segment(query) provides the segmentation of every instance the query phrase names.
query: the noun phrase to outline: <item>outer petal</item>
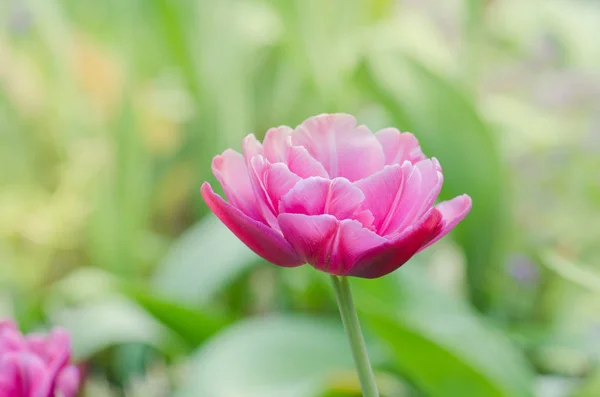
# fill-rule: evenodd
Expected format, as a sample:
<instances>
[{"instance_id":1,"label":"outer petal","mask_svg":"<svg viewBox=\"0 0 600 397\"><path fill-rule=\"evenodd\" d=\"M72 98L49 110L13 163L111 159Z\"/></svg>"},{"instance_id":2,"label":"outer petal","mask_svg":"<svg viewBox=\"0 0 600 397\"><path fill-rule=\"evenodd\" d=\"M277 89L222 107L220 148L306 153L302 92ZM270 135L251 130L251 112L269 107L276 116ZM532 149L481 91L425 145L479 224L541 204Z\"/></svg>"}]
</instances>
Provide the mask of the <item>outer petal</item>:
<instances>
[{"instance_id":1,"label":"outer petal","mask_svg":"<svg viewBox=\"0 0 600 397\"><path fill-rule=\"evenodd\" d=\"M395 219L390 224L390 229L394 232L401 232L419 219L432 207L440 192L443 184L443 175L441 172L441 168L436 158L422 160L414 165L414 169L405 186L405 190L398 209L402 209L395 214Z\"/></svg>"},{"instance_id":2,"label":"outer petal","mask_svg":"<svg viewBox=\"0 0 600 397\"><path fill-rule=\"evenodd\" d=\"M287 155L288 149L291 145L291 134L293 130L287 126L281 126L276 128L272 128L267 131L263 144L264 150L264 155L267 160L272 163L281 162L287 163Z\"/></svg>"},{"instance_id":3,"label":"outer petal","mask_svg":"<svg viewBox=\"0 0 600 397\"><path fill-rule=\"evenodd\" d=\"M17 330L18 329L16 325L13 321L9 320L1 320L0 323L0 332L7 329L13 330Z\"/></svg>"},{"instance_id":4,"label":"outer petal","mask_svg":"<svg viewBox=\"0 0 600 397\"><path fill-rule=\"evenodd\" d=\"M443 237L457 225L461 221L464 219L471 209L472 205L472 199L466 194L454 198L454 199L440 203L435 208L442 214L441 229L437 235L427 244L420 249L422 250L428 247Z\"/></svg>"},{"instance_id":5,"label":"outer petal","mask_svg":"<svg viewBox=\"0 0 600 397\"><path fill-rule=\"evenodd\" d=\"M353 276L365 278L375 278L383 276L397 269L405 263L425 245L430 241L438 234L442 227L441 220L443 215L435 208L429 211L426 215L415 224L394 238L363 253L356 261L355 266L346 274Z\"/></svg>"},{"instance_id":6,"label":"outer petal","mask_svg":"<svg viewBox=\"0 0 600 397\"><path fill-rule=\"evenodd\" d=\"M406 161L410 161L413 164L422 160L426 159L426 157L422 152L418 142L414 135L410 133L402 133L398 130L394 128L387 128L381 130L376 133L376 137L381 144L385 157L385 165L396 164L402 164Z\"/></svg>"},{"instance_id":7,"label":"outer petal","mask_svg":"<svg viewBox=\"0 0 600 397\"><path fill-rule=\"evenodd\" d=\"M303 214L294 214L287 213L279 215L278 220L285 237L300 254L305 262L320 270L337 275L345 275L354 265L356 260L362 253L385 243L386 240L365 228L357 221L348 219L340 221L333 216L328 214L312 216Z\"/></svg>"},{"instance_id":8,"label":"outer petal","mask_svg":"<svg viewBox=\"0 0 600 397\"><path fill-rule=\"evenodd\" d=\"M213 173L222 186L225 194L231 205L239 209L245 214L255 220L263 220L258 210L257 200L254 193L250 180L246 163L242 155L228 148L223 154L213 158L212 165Z\"/></svg>"},{"instance_id":9,"label":"outer petal","mask_svg":"<svg viewBox=\"0 0 600 397\"><path fill-rule=\"evenodd\" d=\"M0 358L0 368L7 376L8 383L12 385L13 395L10 397L35 397L42 396L44 397L52 395L50 387L50 376L46 367L42 359L32 353L24 352L13 352L7 354Z\"/></svg>"},{"instance_id":10,"label":"outer petal","mask_svg":"<svg viewBox=\"0 0 600 397\"><path fill-rule=\"evenodd\" d=\"M7 352L23 350L27 348L27 344L24 337L21 334L14 323L6 321L0 324L0 357Z\"/></svg>"},{"instance_id":11,"label":"outer petal","mask_svg":"<svg viewBox=\"0 0 600 397\"><path fill-rule=\"evenodd\" d=\"M263 145L256 138L254 134L249 134L243 139L242 144L242 148L243 156L247 164L255 155L262 155L264 152Z\"/></svg>"},{"instance_id":12,"label":"outer petal","mask_svg":"<svg viewBox=\"0 0 600 397\"><path fill-rule=\"evenodd\" d=\"M223 223L243 242L251 249L260 256L266 260L277 265L287 267L299 266L303 263L300 257L286 240L280 234L269 227L247 216L242 212L233 206L226 202L219 196L215 194L209 183L205 182L201 189L202 195L208 206Z\"/></svg>"},{"instance_id":13,"label":"outer petal","mask_svg":"<svg viewBox=\"0 0 600 397\"><path fill-rule=\"evenodd\" d=\"M69 361L71 348L69 335L65 330L58 328L54 328L49 335L35 334L31 334L26 337L27 343L30 350L39 356L48 364L58 367L62 367Z\"/></svg>"},{"instance_id":14,"label":"outer petal","mask_svg":"<svg viewBox=\"0 0 600 397\"><path fill-rule=\"evenodd\" d=\"M443 181L443 177L440 171L439 164L436 159L426 159L414 165L407 161L401 166L397 164L387 166L381 171L355 183L365 194L365 200L363 206L374 214L374 225L379 235L388 235L401 232L417 220L432 206L440 191Z\"/></svg>"},{"instance_id":15,"label":"outer petal","mask_svg":"<svg viewBox=\"0 0 600 397\"><path fill-rule=\"evenodd\" d=\"M279 212L279 204L280 198L291 190L301 178L290 171L285 164L281 163L270 164L262 155L256 155L250 162L250 175L255 195L258 199L259 207L263 217L271 227L277 229L279 228L276 218Z\"/></svg>"},{"instance_id":16,"label":"outer petal","mask_svg":"<svg viewBox=\"0 0 600 397\"><path fill-rule=\"evenodd\" d=\"M325 114L310 118L297 127L292 135L292 145L305 147L312 156L321 163L331 178L344 177L352 181L361 179L381 169L384 164L384 156L381 146L373 134L364 126L356 126L356 120L353 116L345 114Z\"/></svg>"},{"instance_id":17,"label":"outer petal","mask_svg":"<svg viewBox=\"0 0 600 397\"><path fill-rule=\"evenodd\" d=\"M64 397L75 397L77 393L79 387L80 381L80 373L78 368L74 366L68 366L62 370L57 378L56 382L55 391L59 393Z\"/></svg>"}]
</instances>

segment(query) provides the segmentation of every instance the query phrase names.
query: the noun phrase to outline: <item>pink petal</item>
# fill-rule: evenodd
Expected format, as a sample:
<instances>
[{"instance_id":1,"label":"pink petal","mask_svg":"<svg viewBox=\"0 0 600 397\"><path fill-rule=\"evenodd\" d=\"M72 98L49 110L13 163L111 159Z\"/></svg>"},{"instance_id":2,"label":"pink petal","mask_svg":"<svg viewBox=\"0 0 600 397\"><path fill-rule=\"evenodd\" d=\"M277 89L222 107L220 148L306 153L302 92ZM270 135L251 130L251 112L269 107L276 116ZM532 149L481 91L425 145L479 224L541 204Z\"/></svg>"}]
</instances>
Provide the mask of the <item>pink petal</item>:
<instances>
[{"instance_id":1,"label":"pink petal","mask_svg":"<svg viewBox=\"0 0 600 397\"><path fill-rule=\"evenodd\" d=\"M472 200L467 194L458 196L448 201L442 202L435 207L442 215L441 223L442 227L438 234L427 244L420 249L422 250L428 247L443 237L457 225L461 221L464 219L471 209L472 205Z\"/></svg>"},{"instance_id":2,"label":"pink petal","mask_svg":"<svg viewBox=\"0 0 600 397\"><path fill-rule=\"evenodd\" d=\"M242 148L243 156L247 164L254 156L258 155L262 155L264 152L263 146L256 138L254 134L249 134L243 139L242 144Z\"/></svg>"},{"instance_id":3,"label":"pink petal","mask_svg":"<svg viewBox=\"0 0 600 397\"><path fill-rule=\"evenodd\" d=\"M312 216L303 214L284 213L279 215L278 220L285 237L301 256L303 260L318 269L336 275L345 275L354 265L356 259L364 252L385 243L385 239L366 229L357 221L348 219L341 221L329 214Z\"/></svg>"},{"instance_id":4,"label":"pink petal","mask_svg":"<svg viewBox=\"0 0 600 397\"><path fill-rule=\"evenodd\" d=\"M265 159L260 154L252 158L250 166L251 170L250 175L255 195L258 199L259 207L263 217L272 228L279 229L276 218L279 212L279 204L280 198L291 190L301 178L290 171L285 164L281 163L272 164Z\"/></svg>"},{"instance_id":5,"label":"pink petal","mask_svg":"<svg viewBox=\"0 0 600 397\"><path fill-rule=\"evenodd\" d=\"M395 215L396 217L390 225L390 229L394 232L400 232L408 227L423 216L434 204L441 190L443 183L443 175L437 159L434 158L421 161L415 164L413 173L406 182L404 193L398 207L403 209Z\"/></svg>"},{"instance_id":6,"label":"pink petal","mask_svg":"<svg viewBox=\"0 0 600 397\"><path fill-rule=\"evenodd\" d=\"M439 163L434 159L426 159L414 165L407 161L401 166L397 164L387 166L381 171L355 183L365 194L364 208L368 209L374 214L374 225L379 235L388 235L401 232L422 216L433 204L439 193L443 182L443 176L439 170Z\"/></svg>"},{"instance_id":7,"label":"pink petal","mask_svg":"<svg viewBox=\"0 0 600 397\"><path fill-rule=\"evenodd\" d=\"M272 163L280 162L287 163L288 150L291 145L291 134L293 130L289 127L285 126L281 126L276 128L272 128L267 131L263 144L264 150L264 155L267 160Z\"/></svg>"},{"instance_id":8,"label":"pink petal","mask_svg":"<svg viewBox=\"0 0 600 397\"><path fill-rule=\"evenodd\" d=\"M380 130L376 133L376 137L380 143L385 156L385 165L396 164L402 164L406 161L413 163L426 159L426 157L422 152L418 142L414 135L410 133L402 133L394 128L388 128Z\"/></svg>"},{"instance_id":9,"label":"pink petal","mask_svg":"<svg viewBox=\"0 0 600 397\"><path fill-rule=\"evenodd\" d=\"M52 396L50 386L50 376L44 362L34 354L26 352L13 352L7 354L0 358L1 362L0 367L4 373L8 374L8 384L12 383L12 388L14 393L12 397L43 397Z\"/></svg>"},{"instance_id":10,"label":"pink petal","mask_svg":"<svg viewBox=\"0 0 600 397\"><path fill-rule=\"evenodd\" d=\"M321 163L312 157L305 148L298 146L292 146L288 148L287 159L288 168L294 173L302 178L307 178L315 176L321 177L329 179L329 175Z\"/></svg>"},{"instance_id":11,"label":"pink petal","mask_svg":"<svg viewBox=\"0 0 600 397\"><path fill-rule=\"evenodd\" d=\"M79 387L80 381L80 373L78 368L74 366L68 366L62 370L57 379L55 387L55 391L59 393L64 397L75 397L77 393Z\"/></svg>"},{"instance_id":12,"label":"pink petal","mask_svg":"<svg viewBox=\"0 0 600 397\"><path fill-rule=\"evenodd\" d=\"M18 330L18 328L13 320L3 320L1 321L0 322L0 332L2 332L4 330Z\"/></svg>"},{"instance_id":13,"label":"pink petal","mask_svg":"<svg viewBox=\"0 0 600 397\"><path fill-rule=\"evenodd\" d=\"M330 214L339 220L350 219L354 219L365 197L362 191L346 179L342 178L336 178L332 180L316 177L311 177L297 183L286 195L281 198L280 207L280 212L313 215ZM368 214L361 214L361 220L371 221Z\"/></svg>"},{"instance_id":14,"label":"pink petal","mask_svg":"<svg viewBox=\"0 0 600 397\"><path fill-rule=\"evenodd\" d=\"M348 275L365 278L375 278L383 276L397 269L405 263L435 236L437 235L442 227L441 220L443 215L435 208L430 210L427 214L414 225L392 239L363 253L356 261L355 265L348 273Z\"/></svg>"},{"instance_id":15,"label":"pink petal","mask_svg":"<svg viewBox=\"0 0 600 397\"><path fill-rule=\"evenodd\" d=\"M230 149L226 149L222 155L213 157L212 166L213 173L222 186L225 194L231 205L238 209L251 218L257 220L262 220L261 214L258 211L258 204L251 184L247 166L245 160L241 154Z\"/></svg>"},{"instance_id":16,"label":"pink petal","mask_svg":"<svg viewBox=\"0 0 600 397\"><path fill-rule=\"evenodd\" d=\"M292 142L294 146L303 146L317 160L321 163L331 178L344 177L352 181L361 179L381 169L384 164L384 156L381 146L373 134L364 126L356 126L356 120L353 116L345 114L325 114L310 118L297 127L292 135Z\"/></svg>"},{"instance_id":17,"label":"pink petal","mask_svg":"<svg viewBox=\"0 0 600 397\"><path fill-rule=\"evenodd\" d=\"M202 186L201 191L204 199L209 207L222 222L245 244L257 254L266 260L277 265L287 267L300 266L303 262L287 241L280 234L264 224L249 217L239 210L225 201L215 193L209 183L205 182Z\"/></svg>"},{"instance_id":18,"label":"pink petal","mask_svg":"<svg viewBox=\"0 0 600 397\"><path fill-rule=\"evenodd\" d=\"M273 163L282 162L287 164L290 171L303 178L307 178L313 176L329 177L322 164L312 157L305 148L298 146L292 146L292 140L291 135L293 131L290 127L285 126L281 126L267 131L264 141L264 156L269 162Z\"/></svg>"},{"instance_id":19,"label":"pink petal","mask_svg":"<svg viewBox=\"0 0 600 397\"><path fill-rule=\"evenodd\" d=\"M13 323L5 323L0 329L0 356L5 353L12 351L25 350L27 347L27 343L25 339L20 332Z\"/></svg>"},{"instance_id":20,"label":"pink petal","mask_svg":"<svg viewBox=\"0 0 600 397\"><path fill-rule=\"evenodd\" d=\"M70 359L71 351L70 337L66 330L59 328L54 328L47 337L46 340L45 350L43 358L46 359L49 367L55 376L60 369L67 365Z\"/></svg>"}]
</instances>

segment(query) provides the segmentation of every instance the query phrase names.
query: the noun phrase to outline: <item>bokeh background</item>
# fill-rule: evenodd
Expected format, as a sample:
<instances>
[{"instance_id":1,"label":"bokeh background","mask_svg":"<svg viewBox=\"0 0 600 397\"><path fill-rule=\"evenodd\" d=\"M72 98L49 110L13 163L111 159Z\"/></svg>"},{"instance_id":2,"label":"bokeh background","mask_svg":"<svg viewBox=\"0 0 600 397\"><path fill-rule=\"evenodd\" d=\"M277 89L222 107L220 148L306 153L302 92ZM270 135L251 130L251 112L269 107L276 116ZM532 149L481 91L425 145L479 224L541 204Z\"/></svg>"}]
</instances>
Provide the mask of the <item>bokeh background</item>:
<instances>
[{"instance_id":1,"label":"bokeh background","mask_svg":"<svg viewBox=\"0 0 600 397\"><path fill-rule=\"evenodd\" d=\"M327 275L306 267L284 270L260 261L209 214L198 192L203 180L215 181L210 170L211 157L229 147L240 149L242 136L252 132L261 138L270 126L295 125L315 114L340 111L352 113L373 130L390 125L417 134L426 154L440 158L446 175L442 199L467 192L475 201L471 214L455 231L394 274L379 280L351 281L383 397L600 397L600 93L600 2L589 0L211 0L0 0L0 316L14 316L26 332L61 325L72 331L75 355L87 375L82 395L92 397L258 397L357 396L361 395Z\"/></svg>"}]
</instances>

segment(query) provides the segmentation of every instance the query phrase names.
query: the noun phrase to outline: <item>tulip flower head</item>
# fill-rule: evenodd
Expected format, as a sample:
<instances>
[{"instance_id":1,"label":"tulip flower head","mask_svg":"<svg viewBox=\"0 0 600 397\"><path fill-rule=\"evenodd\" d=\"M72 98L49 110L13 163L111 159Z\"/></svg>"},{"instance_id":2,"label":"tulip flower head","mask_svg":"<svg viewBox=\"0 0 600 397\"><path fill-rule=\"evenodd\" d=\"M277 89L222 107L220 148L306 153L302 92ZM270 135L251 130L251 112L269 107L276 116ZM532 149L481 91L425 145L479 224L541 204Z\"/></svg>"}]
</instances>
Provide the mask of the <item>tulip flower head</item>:
<instances>
[{"instance_id":1,"label":"tulip flower head","mask_svg":"<svg viewBox=\"0 0 600 397\"><path fill-rule=\"evenodd\" d=\"M345 114L324 114L308 119L294 129L285 126L269 129L262 144L251 134L243 140L243 155L230 149L214 158L212 164L213 172L223 188L227 201L216 194L206 181L201 188L203 198L214 213L237 237L262 258L278 266L293 267L307 263L319 270L335 275L369 278L381 277L399 268L414 255L440 239L459 223L471 209L471 197L463 195L434 206L443 182L442 168L435 158L428 158L423 154L416 138L411 134L388 128L373 133L363 125L358 126L355 117Z\"/></svg>"},{"instance_id":2,"label":"tulip flower head","mask_svg":"<svg viewBox=\"0 0 600 397\"><path fill-rule=\"evenodd\" d=\"M79 385L79 371L75 366L69 365L70 357L70 337L64 330L56 329L46 335L38 334L22 335L13 322L7 321L0 321L0 397L74 397L77 393Z\"/></svg>"}]
</instances>

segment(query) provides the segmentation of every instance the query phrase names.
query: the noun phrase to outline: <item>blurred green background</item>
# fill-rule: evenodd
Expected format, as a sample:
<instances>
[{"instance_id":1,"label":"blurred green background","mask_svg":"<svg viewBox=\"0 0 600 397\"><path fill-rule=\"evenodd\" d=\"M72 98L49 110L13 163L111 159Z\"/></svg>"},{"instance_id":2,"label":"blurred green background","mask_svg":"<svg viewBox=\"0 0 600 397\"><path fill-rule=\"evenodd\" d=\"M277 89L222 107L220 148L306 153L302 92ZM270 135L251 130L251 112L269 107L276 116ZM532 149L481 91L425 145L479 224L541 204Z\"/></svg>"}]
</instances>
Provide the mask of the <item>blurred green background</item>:
<instances>
[{"instance_id":1,"label":"blurred green background","mask_svg":"<svg viewBox=\"0 0 600 397\"><path fill-rule=\"evenodd\" d=\"M213 180L210 159L228 147L240 149L242 136L254 131L260 139L269 126L295 125L311 115L340 111L352 113L374 130L390 125L417 134L427 155L439 157L445 172L444 199L467 192L474 200L472 213L453 233L394 274L381 279L351 281L383 397L600 397L600 44L600 2L588 0L401 0L42 0L0 0L0 316L14 316L26 332L58 324L72 331L76 357L87 373L83 396L272 397L360 396L360 392L327 275L306 267L284 270L262 262L210 215L199 194L200 183Z\"/></svg>"}]
</instances>

